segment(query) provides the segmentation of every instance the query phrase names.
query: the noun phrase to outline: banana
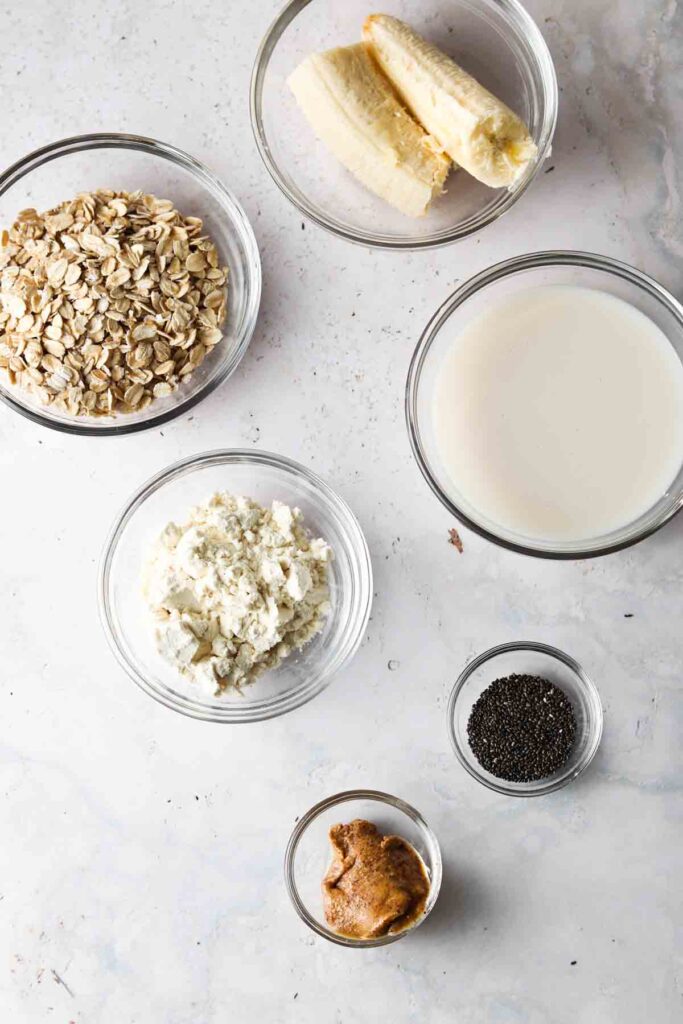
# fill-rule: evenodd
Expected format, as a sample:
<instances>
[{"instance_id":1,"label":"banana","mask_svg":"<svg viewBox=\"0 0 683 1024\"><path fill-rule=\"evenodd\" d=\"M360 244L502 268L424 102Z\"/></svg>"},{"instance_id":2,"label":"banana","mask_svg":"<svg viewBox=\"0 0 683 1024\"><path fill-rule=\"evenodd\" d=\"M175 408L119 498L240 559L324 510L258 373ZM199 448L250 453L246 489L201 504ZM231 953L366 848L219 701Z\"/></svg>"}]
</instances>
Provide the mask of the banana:
<instances>
[{"instance_id":1,"label":"banana","mask_svg":"<svg viewBox=\"0 0 683 1024\"><path fill-rule=\"evenodd\" d=\"M432 199L441 193L451 162L438 145L413 118L399 101L392 87L378 67L364 42L309 56L289 76L288 83L300 107L316 133L345 167L373 192L407 215L417 217L424 215Z\"/></svg>"},{"instance_id":2,"label":"banana","mask_svg":"<svg viewBox=\"0 0 683 1024\"><path fill-rule=\"evenodd\" d=\"M376 14L367 18L363 27L363 38L371 46L376 60L408 108L451 158L477 179L494 188L513 186L536 155L537 148L524 123L517 115L448 57L399 20L388 15Z\"/></svg>"}]
</instances>

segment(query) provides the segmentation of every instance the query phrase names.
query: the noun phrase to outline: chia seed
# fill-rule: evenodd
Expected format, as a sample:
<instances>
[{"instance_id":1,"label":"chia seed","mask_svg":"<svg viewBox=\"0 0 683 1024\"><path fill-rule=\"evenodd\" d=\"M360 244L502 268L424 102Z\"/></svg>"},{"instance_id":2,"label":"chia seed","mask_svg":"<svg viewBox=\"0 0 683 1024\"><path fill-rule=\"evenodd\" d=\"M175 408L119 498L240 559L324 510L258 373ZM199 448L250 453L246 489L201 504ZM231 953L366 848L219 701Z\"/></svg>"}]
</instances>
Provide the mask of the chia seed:
<instances>
[{"instance_id":1,"label":"chia seed","mask_svg":"<svg viewBox=\"0 0 683 1024\"><path fill-rule=\"evenodd\" d=\"M573 747L576 731L576 721L571 703L562 690L542 677L518 674L493 680L473 705L467 727L467 733L471 750L482 767L499 779L514 782L533 782L550 776L566 763Z\"/></svg>"}]
</instances>

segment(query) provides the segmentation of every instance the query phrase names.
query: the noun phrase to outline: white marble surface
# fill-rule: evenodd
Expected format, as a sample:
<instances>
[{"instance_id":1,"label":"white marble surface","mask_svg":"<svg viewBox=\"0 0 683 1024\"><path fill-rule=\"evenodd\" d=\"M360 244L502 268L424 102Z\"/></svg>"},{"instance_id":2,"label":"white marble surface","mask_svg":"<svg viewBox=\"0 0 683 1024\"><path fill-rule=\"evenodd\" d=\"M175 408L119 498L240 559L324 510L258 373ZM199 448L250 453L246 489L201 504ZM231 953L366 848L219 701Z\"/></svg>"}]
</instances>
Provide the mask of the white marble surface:
<instances>
[{"instance_id":1,"label":"white marble surface","mask_svg":"<svg viewBox=\"0 0 683 1024\"><path fill-rule=\"evenodd\" d=\"M409 355L428 316L462 278L496 260L542 247L580 247L619 256L654 274L680 295L683 17L677 0L532 0L557 64L563 98L552 166L513 212L478 238L431 254L381 254L351 247L308 226L277 192L259 161L248 125L247 91L253 53L276 7L272 0L90 4L23 0L0 11L1 163L6 165L37 145L79 131L122 129L158 136L197 154L233 187L253 221L263 255L265 286L262 316L250 350L234 378L187 417L139 438L83 440L45 431L0 407L2 582L0 597L0 1019L10 1024L217 1024L221 1022L543 1024L668 1024L680 1020L681 720L681 519L636 549L588 564L552 564L509 555L463 532L464 555L446 545L450 519L427 490L411 458L403 422L402 392ZM143 478L180 456L230 444L279 449L320 471L350 501L368 535L376 573L376 599L367 639L354 663L318 700L280 720L242 728L211 726L182 718L150 701L124 677L107 650L96 618L95 571L103 537L115 510ZM289 905L280 870L284 845L296 816L326 794L356 785L383 788L407 798L423 811L441 839L447 874L434 916L409 939L375 952L346 951L312 936ZM467 658L495 642L530 636L564 647L586 665L599 685L607 714L604 740L595 764L579 783L547 799L514 802L485 791L458 767L448 745L443 711L450 685Z\"/></svg>"}]
</instances>

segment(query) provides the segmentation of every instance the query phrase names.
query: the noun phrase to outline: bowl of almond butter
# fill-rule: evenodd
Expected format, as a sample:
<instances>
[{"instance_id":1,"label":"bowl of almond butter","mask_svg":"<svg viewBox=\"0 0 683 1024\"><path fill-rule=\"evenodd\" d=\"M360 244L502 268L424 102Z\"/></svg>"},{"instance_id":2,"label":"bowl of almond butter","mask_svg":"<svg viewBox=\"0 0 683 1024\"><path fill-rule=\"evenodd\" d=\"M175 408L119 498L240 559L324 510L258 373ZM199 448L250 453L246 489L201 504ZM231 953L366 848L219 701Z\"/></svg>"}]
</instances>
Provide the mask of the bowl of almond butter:
<instances>
[{"instance_id":1,"label":"bowl of almond butter","mask_svg":"<svg viewBox=\"0 0 683 1024\"><path fill-rule=\"evenodd\" d=\"M372 948L388 944L405 937L426 920L436 903L442 880L442 863L438 839L417 809L400 798L376 790L352 790L336 794L318 803L298 820L290 837L285 856L285 880L294 908L302 920L317 934L339 945L355 948Z\"/></svg>"}]
</instances>

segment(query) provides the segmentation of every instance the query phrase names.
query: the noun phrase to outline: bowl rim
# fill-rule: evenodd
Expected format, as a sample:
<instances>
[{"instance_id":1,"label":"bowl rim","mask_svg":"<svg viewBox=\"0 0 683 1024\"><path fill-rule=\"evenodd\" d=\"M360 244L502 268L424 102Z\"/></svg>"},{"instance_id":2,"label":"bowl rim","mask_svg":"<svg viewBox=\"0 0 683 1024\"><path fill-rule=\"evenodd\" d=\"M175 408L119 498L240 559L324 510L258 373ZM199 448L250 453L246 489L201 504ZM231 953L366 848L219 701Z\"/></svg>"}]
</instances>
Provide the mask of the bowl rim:
<instances>
[{"instance_id":1,"label":"bowl rim","mask_svg":"<svg viewBox=\"0 0 683 1024\"><path fill-rule=\"evenodd\" d=\"M673 315L683 332L683 305L655 279L627 263L603 255L577 250L545 250L516 256L490 266L467 280L450 294L431 317L421 335L410 362L405 389L405 417L412 452L422 474L430 488L445 508L462 524L476 534L500 547L523 555L552 560L580 560L602 556L623 550L649 537L677 515L683 506L683 492L675 504L665 511L658 520L625 539L597 547L572 550L540 549L501 537L475 521L450 497L444 492L432 474L428 457L421 439L417 406L422 368L434 340L452 313L474 295L497 281L520 271L553 266L575 266L610 273L645 291Z\"/></svg>"},{"instance_id":2,"label":"bowl rim","mask_svg":"<svg viewBox=\"0 0 683 1024\"><path fill-rule=\"evenodd\" d=\"M144 136L114 132L101 132L66 137L33 150L13 163L0 174L0 198L20 180L34 170L52 161L76 152L103 149L127 149L148 154L182 167L212 193L236 230L235 235L244 254L247 271L245 278L246 306L242 324L236 339L232 354L221 371L194 394L182 400L172 408L135 423L126 423L123 416L119 422L99 426L85 418L74 417L72 421L58 422L22 402L19 391L9 391L4 384L0 388L0 402L37 424L67 434L92 437L119 436L136 433L162 425L185 413L218 387L234 372L246 352L256 326L262 293L262 269L258 247L253 229L241 204L221 180L202 163L188 153L170 144Z\"/></svg>"},{"instance_id":3,"label":"bowl rim","mask_svg":"<svg viewBox=\"0 0 683 1024\"><path fill-rule=\"evenodd\" d=\"M467 664L452 687L447 706L447 719L449 738L456 757L469 774L485 787L502 795L526 798L546 795L562 788L577 778L591 763L599 747L603 732L604 714L598 689L582 667L575 659L561 650L545 643L527 640L500 644L486 650ZM590 739L583 754L572 772L565 777L546 783L541 780L532 784L534 788L526 791L518 788L517 784L490 778L471 763L465 755L458 739L454 724L457 702L472 674L483 665L501 655L518 651L529 651L542 654L561 662L572 672L588 699L593 727L590 732Z\"/></svg>"},{"instance_id":4,"label":"bowl rim","mask_svg":"<svg viewBox=\"0 0 683 1024\"><path fill-rule=\"evenodd\" d=\"M463 226L421 238L401 237L349 228L308 200L301 190L290 188L273 155L267 138L263 118L263 91L265 75L273 53L283 33L300 12L314 0L288 0L269 26L259 46L253 66L250 84L250 118L257 149L270 176L284 196L308 219L330 233L355 244L386 250L413 251L439 248L470 237L507 213L533 182L550 153L558 116L559 90L555 66L548 46L535 21L518 0L491 0L494 6L516 24L536 62L541 82L545 107L536 156L532 171L506 194L501 202L485 216L470 217ZM469 7L473 0L463 0Z\"/></svg>"},{"instance_id":5,"label":"bowl rim","mask_svg":"<svg viewBox=\"0 0 683 1024\"><path fill-rule=\"evenodd\" d=\"M284 859L285 884L291 901L298 915L314 932L331 942L349 948L374 948L392 943L410 934L426 920L437 902L442 881L443 867L440 845L435 834L425 819L413 806L402 799L382 791L370 789L353 789L340 792L324 799L314 805L297 821L288 841ZM404 813L420 830L430 851L432 866L429 895L424 913L413 925L398 933L369 939L355 939L340 935L326 928L310 914L299 894L295 879L294 860L299 843L311 823L322 813L335 806L353 800L368 800L388 805Z\"/></svg>"},{"instance_id":6,"label":"bowl rim","mask_svg":"<svg viewBox=\"0 0 683 1024\"><path fill-rule=\"evenodd\" d=\"M366 632L373 599L373 573L368 545L357 518L345 500L314 472L291 459L268 451L235 448L210 450L178 460L156 473L137 488L116 515L105 541L98 570L97 587L99 618L110 649L128 677L145 693L167 708L201 721L232 724L250 723L274 718L300 707L322 692L359 649ZM357 568L358 600L354 611L355 625L335 664L325 672L317 675L295 689L272 699L256 701L243 707L222 705L218 702L201 704L182 693L158 688L140 672L134 659L130 659L120 645L115 625L110 592L112 563L121 537L127 525L147 498L170 481L205 466L242 463L265 466L281 470L295 477L304 479L322 497L337 519L343 521L350 535Z\"/></svg>"}]
</instances>

